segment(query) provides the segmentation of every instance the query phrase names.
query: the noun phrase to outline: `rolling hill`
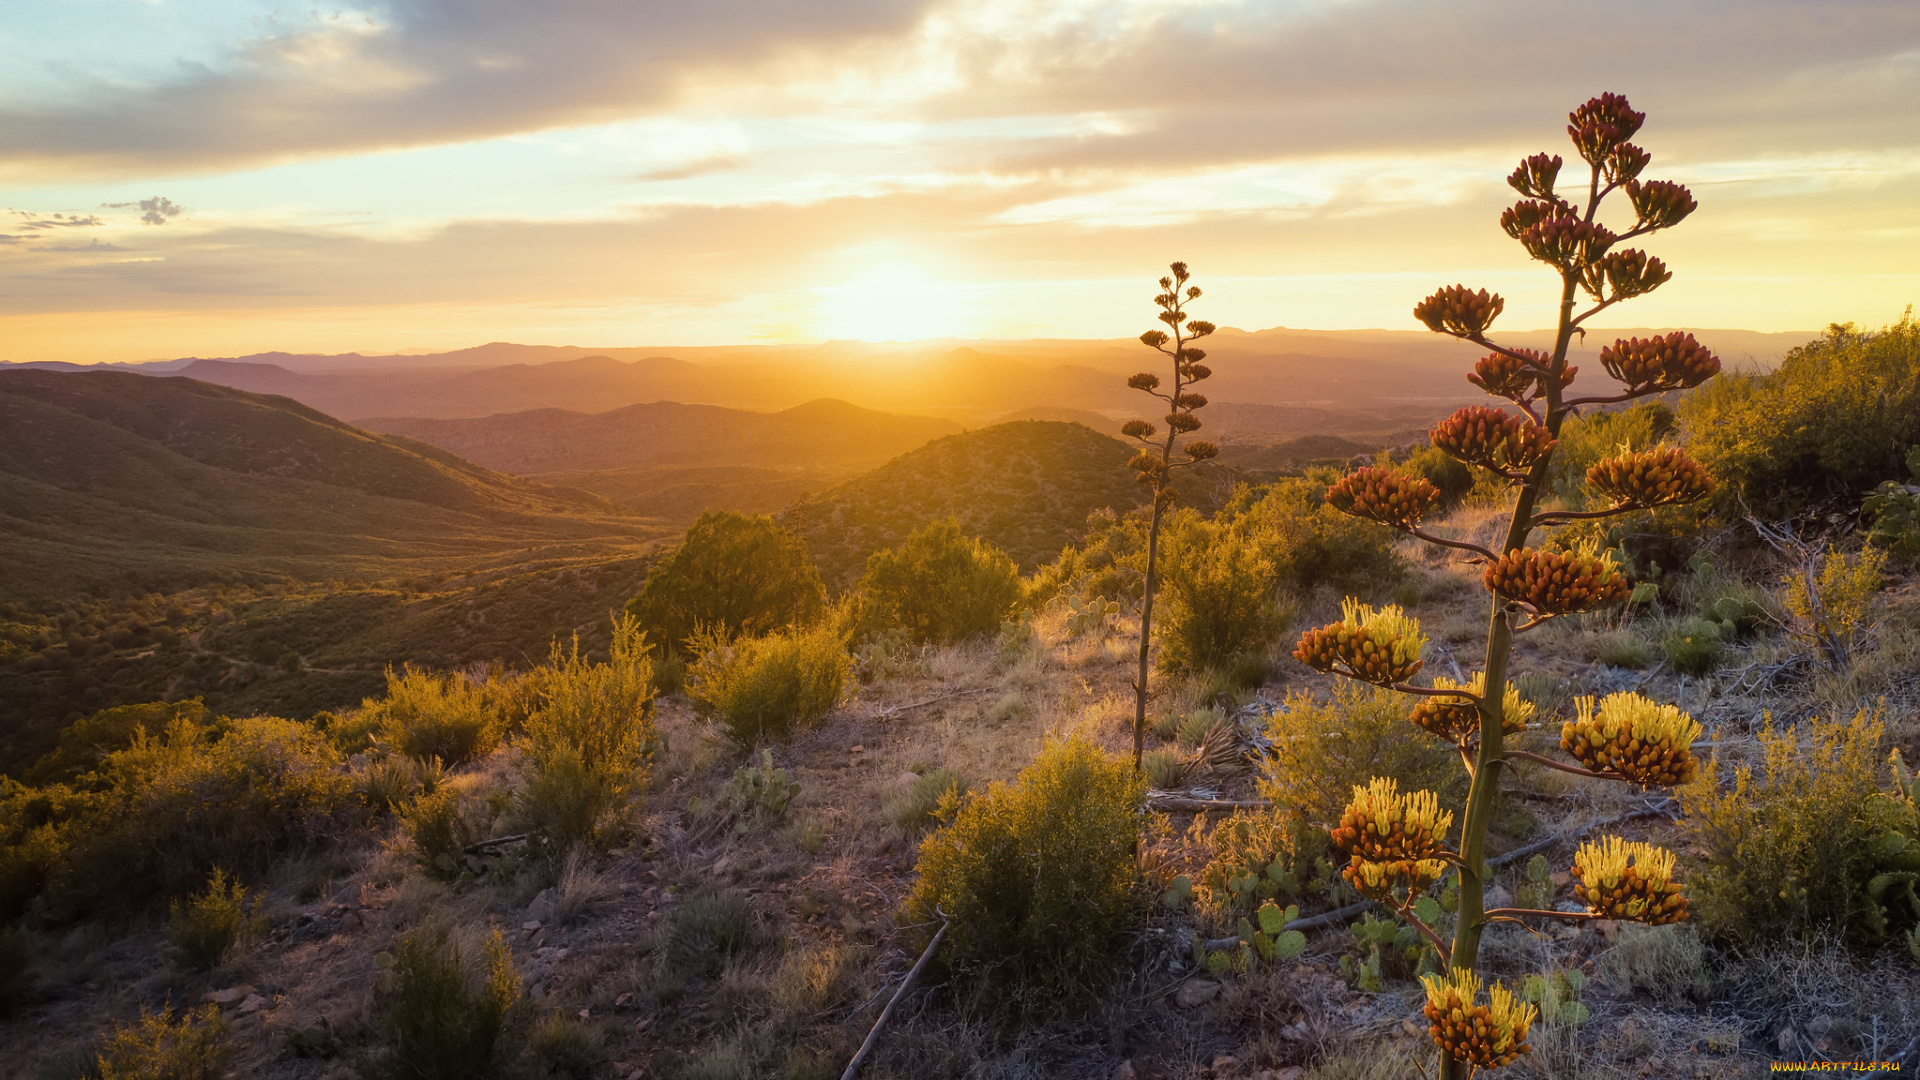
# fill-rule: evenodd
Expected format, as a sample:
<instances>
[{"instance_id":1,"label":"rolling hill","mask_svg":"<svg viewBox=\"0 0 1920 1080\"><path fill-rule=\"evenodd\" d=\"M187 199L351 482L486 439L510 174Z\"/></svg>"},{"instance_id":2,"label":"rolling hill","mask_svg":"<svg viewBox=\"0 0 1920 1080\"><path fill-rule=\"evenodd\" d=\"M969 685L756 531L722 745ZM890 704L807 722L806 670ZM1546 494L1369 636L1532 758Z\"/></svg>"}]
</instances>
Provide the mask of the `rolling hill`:
<instances>
[{"instance_id":1,"label":"rolling hill","mask_svg":"<svg viewBox=\"0 0 1920 1080\"><path fill-rule=\"evenodd\" d=\"M1126 466L1135 451L1125 443L1078 424L1050 421L1014 421L943 438L860 477L797 503L779 517L803 537L829 584L843 587L858 578L870 553L896 544L925 523L950 517L1006 551L1027 571L1055 558L1065 545L1081 538L1089 513L1104 506L1122 510L1146 503L1146 493ZM1232 471L1209 465L1185 474L1180 487L1188 504L1214 509L1231 493Z\"/></svg>"}]
</instances>

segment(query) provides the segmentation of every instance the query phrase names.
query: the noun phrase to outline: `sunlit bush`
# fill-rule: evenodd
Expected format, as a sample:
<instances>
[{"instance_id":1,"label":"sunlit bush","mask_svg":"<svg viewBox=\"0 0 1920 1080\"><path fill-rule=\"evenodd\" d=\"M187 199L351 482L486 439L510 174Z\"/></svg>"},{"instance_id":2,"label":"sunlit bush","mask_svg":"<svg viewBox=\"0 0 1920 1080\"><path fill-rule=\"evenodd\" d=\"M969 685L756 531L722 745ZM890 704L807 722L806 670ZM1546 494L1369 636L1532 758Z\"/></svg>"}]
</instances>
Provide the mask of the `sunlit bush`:
<instances>
[{"instance_id":1,"label":"sunlit bush","mask_svg":"<svg viewBox=\"0 0 1920 1080\"><path fill-rule=\"evenodd\" d=\"M729 640L736 636L759 636L792 626L809 624L825 610L825 594L819 573L808 555L804 542L766 517L709 510L688 531L682 544L652 569L641 592L626 607L652 640L676 651L703 627Z\"/></svg>"},{"instance_id":2,"label":"sunlit bush","mask_svg":"<svg viewBox=\"0 0 1920 1080\"><path fill-rule=\"evenodd\" d=\"M171 903L167 932L169 946L177 961L188 970L206 970L217 966L250 929L246 903L247 889L216 867L204 891L195 894L184 903L176 900Z\"/></svg>"},{"instance_id":3,"label":"sunlit bush","mask_svg":"<svg viewBox=\"0 0 1920 1080\"><path fill-rule=\"evenodd\" d=\"M374 993L374 1011L381 1019L387 1050L384 1064L389 1075L402 1080L470 1080L493 1075L499 1067L510 1014L522 997L520 976L514 968L510 951L498 929L486 940L478 964L471 962L459 943L444 929L427 929L400 940Z\"/></svg>"},{"instance_id":4,"label":"sunlit bush","mask_svg":"<svg viewBox=\"0 0 1920 1080\"><path fill-rule=\"evenodd\" d=\"M634 617L616 618L607 663L593 664L581 658L577 641L565 652L556 643L547 666L537 675L541 698L526 720L524 736L517 742L524 768L517 809L528 825L560 850L619 833L634 795L643 788L658 740L652 720L652 668L647 643Z\"/></svg>"},{"instance_id":5,"label":"sunlit bush","mask_svg":"<svg viewBox=\"0 0 1920 1080\"><path fill-rule=\"evenodd\" d=\"M222 1080L235 1053L227 1025L217 1005L211 1005L185 1012L175 1021L164 1011L142 1014L136 1023L116 1025L98 1051L96 1064L99 1080Z\"/></svg>"},{"instance_id":6,"label":"sunlit bush","mask_svg":"<svg viewBox=\"0 0 1920 1080\"><path fill-rule=\"evenodd\" d=\"M732 740L745 747L785 737L797 728L811 725L832 710L840 701L851 672L851 661L838 635L825 627L807 631L791 631L724 644L716 639L694 639L701 654L688 673L687 694L701 715L717 721Z\"/></svg>"},{"instance_id":7,"label":"sunlit bush","mask_svg":"<svg viewBox=\"0 0 1920 1080\"><path fill-rule=\"evenodd\" d=\"M1279 576L1274 561L1257 541L1241 530L1205 520L1188 510L1175 514L1165 527L1163 560L1160 565L1164 607L1155 631L1160 645L1160 665L1167 671L1180 672L1224 667L1237 660L1265 653L1284 628L1287 615L1278 596Z\"/></svg>"},{"instance_id":8,"label":"sunlit bush","mask_svg":"<svg viewBox=\"0 0 1920 1080\"><path fill-rule=\"evenodd\" d=\"M1345 594L1374 595L1393 585L1405 568L1393 548L1394 533L1382 526L1341 513L1323 501L1327 486L1338 475L1324 470L1308 477L1285 480L1269 485L1239 489L1219 518L1250 538L1272 563L1279 582L1300 591L1326 585Z\"/></svg>"},{"instance_id":9,"label":"sunlit bush","mask_svg":"<svg viewBox=\"0 0 1920 1080\"><path fill-rule=\"evenodd\" d=\"M481 689L459 675L424 672L407 666L398 674L388 669L386 698L363 706L377 715L377 735L392 750L416 759L437 758L451 767L487 755L498 747L506 726Z\"/></svg>"},{"instance_id":10,"label":"sunlit bush","mask_svg":"<svg viewBox=\"0 0 1920 1080\"><path fill-rule=\"evenodd\" d=\"M1134 885L1144 784L1125 760L1109 756L1087 741L1075 739L1049 744L1012 784L999 783L964 800L952 821L922 841L915 886L906 903L905 919L931 929L945 917L952 921L939 959L965 981L996 994L996 1003L1018 1010L1083 995L1105 984L1124 956L1117 939L1142 912Z\"/></svg>"},{"instance_id":11,"label":"sunlit bush","mask_svg":"<svg viewBox=\"0 0 1920 1080\"><path fill-rule=\"evenodd\" d=\"M996 633L1021 597L1021 580L1014 560L992 545L964 533L957 521L950 519L921 528L896 548L873 553L858 587L861 595L861 619L864 629L905 628L916 641L947 643Z\"/></svg>"},{"instance_id":12,"label":"sunlit bush","mask_svg":"<svg viewBox=\"0 0 1920 1080\"><path fill-rule=\"evenodd\" d=\"M1791 617L1790 630L1793 638L1830 663L1844 668L1855 650L1872 631L1879 617L1878 600L1886 558L1885 551L1869 547L1855 553L1846 553L1830 548L1813 555L1807 564L1790 569L1780 585L1778 600Z\"/></svg>"},{"instance_id":13,"label":"sunlit bush","mask_svg":"<svg viewBox=\"0 0 1920 1080\"><path fill-rule=\"evenodd\" d=\"M1323 829L1338 821L1356 786L1366 786L1373 776L1395 776L1407 790L1435 790L1443 802L1464 794L1465 783L1451 749L1410 723L1408 699L1389 690L1343 681L1330 687L1324 700L1304 691L1291 691L1269 718L1266 731L1273 745L1259 789L1279 807L1295 810Z\"/></svg>"}]
</instances>

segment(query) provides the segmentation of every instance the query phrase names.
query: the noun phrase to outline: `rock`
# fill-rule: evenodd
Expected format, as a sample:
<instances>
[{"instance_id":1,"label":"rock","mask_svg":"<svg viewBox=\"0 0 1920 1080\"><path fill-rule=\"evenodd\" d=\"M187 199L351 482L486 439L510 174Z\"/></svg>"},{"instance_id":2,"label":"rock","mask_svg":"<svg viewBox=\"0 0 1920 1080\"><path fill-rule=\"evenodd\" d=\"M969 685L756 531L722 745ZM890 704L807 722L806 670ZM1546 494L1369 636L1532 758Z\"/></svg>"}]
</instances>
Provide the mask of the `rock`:
<instances>
[{"instance_id":1,"label":"rock","mask_svg":"<svg viewBox=\"0 0 1920 1080\"><path fill-rule=\"evenodd\" d=\"M364 928L365 920L359 912L350 910L342 917L340 927L344 931L355 931Z\"/></svg>"},{"instance_id":2,"label":"rock","mask_svg":"<svg viewBox=\"0 0 1920 1080\"><path fill-rule=\"evenodd\" d=\"M1137 1080L1138 1074L1131 1060L1127 1059L1120 1062L1112 1071L1110 1075L1110 1080Z\"/></svg>"},{"instance_id":3,"label":"rock","mask_svg":"<svg viewBox=\"0 0 1920 1080\"><path fill-rule=\"evenodd\" d=\"M1274 1071L1273 1080L1298 1080L1304 1073L1303 1066L1293 1065Z\"/></svg>"},{"instance_id":4,"label":"rock","mask_svg":"<svg viewBox=\"0 0 1920 1080\"><path fill-rule=\"evenodd\" d=\"M1600 919L1593 922L1593 926L1610 945L1620 933L1620 921L1612 919Z\"/></svg>"},{"instance_id":5,"label":"rock","mask_svg":"<svg viewBox=\"0 0 1920 1080\"><path fill-rule=\"evenodd\" d=\"M1511 892L1504 887L1496 883L1488 887L1484 895L1484 907L1488 909L1513 906L1513 898Z\"/></svg>"},{"instance_id":6,"label":"rock","mask_svg":"<svg viewBox=\"0 0 1920 1080\"><path fill-rule=\"evenodd\" d=\"M1571 883L1572 877L1569 871L1555 871L1550 876L1550 881L1555 890L1567 888Z\"/></svg>"},{"instance_id":7,"label":"rock","mask_svg":"<svg viewBox=\"0 0 1920 1080\"><path fill-rule=\"evenodd\" d=\"M850 753L857 754L864 753L865 749L863 745L856 744L850 748Z\"/></svg>"},{"instance_id":8,"label":"rock","mask_svg":"<svg viewBox=\"0 0 1920 1080\"><path fill-rule=\"evenodd\" d=\"M1205 978L1190 978L1180 984L1172 997L1177 1008L1188 1009L1195 1008L1211 1000L1219 994L1221 987L1220 982Z\"/></svg>"},{"instance_id":9,"label":"rock","mask_svg":"<svg viewBox=\"0 0 1920 1080\"><path fill-rule=\"evenodd\" d=\"M554 895L552 887L541 891L531 902L527 911L527 921L536 921L544 924L551 921L554 916Z\"/></svg>"},{"instance_id":10,"label":"rock","mask_svg":"<svg viewBox=\"0 0 1920 1080\"><path fill-rule=\"evenodd\" d=\"M547 932L544 928L535 932L531 940L532 946L537 950L543 946L546 940Z\"/></svg>"},{"instance_id":11,"label":"rock","mask_svg":"<svg viewBox=\"0 0 1920 1080\"><path fill-rule=\"evenodd\" d=\"M534 920L530 920L522 924L523 939L531 939L536 933L542 929L543 923Z\"/></svg>"},{"instance_id":12,"label":"rock","mask_svg":"<svg viewBox=\"0 0 1920 1080\"><path fill-rule=\"evenodd\" d=\"M236 1015L245 1016L258 1012L267 1007L267 999L256 993L248 996L240 1003L235 1011Z\"/></svg>"},{"instance_id":13,"label":"rock","mask_svg":"<svg viewBox=\"0 0 1920 1080\"><path fill-rule=\"evenodd\" d=\"M1211 1065L1215 1077L1225 1077L1235 1075L1240 1070L1240 1061L1236 1056L1222 1054L1216 1056Z\"/></svg>"},{"instance_id":14,"label":"rock","mask_svg":"<svg viewBox=\"0 0 1920 1080\"><path fill-rule=\"evenodd\" d=\"M203 1002L212 1003L224 1008L229 1007L257 994L256 988L250 984L243 984L206 994L203 998Z\"/></svg>"},{"instance_id":15,"label":"rock","mask_svg":"<svg viewBox=\"0 0 1920 1080\"><path fill-rule=\"evenodd\" d=\"M1789 1025L1782 1028L1777 1037L1776 1043L1780 1052L1784 1055L1792 1052L1797 1041L1794 1029Z\"/></svg>"}]
</instances>

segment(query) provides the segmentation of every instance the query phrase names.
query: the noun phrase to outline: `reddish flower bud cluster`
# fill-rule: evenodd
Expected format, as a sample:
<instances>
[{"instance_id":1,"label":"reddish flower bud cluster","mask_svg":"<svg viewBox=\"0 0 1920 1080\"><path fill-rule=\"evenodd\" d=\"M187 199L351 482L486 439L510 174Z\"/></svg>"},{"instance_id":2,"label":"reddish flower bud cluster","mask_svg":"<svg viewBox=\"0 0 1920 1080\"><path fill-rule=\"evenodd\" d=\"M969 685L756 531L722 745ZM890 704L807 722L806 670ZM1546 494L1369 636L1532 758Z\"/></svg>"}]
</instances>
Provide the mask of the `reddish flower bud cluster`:
<instances>
[{"instance_id":1,"label":"reddish flower bud cluster","mask_svg":"<svg viewBox=\"0 0 1920 1080\"><path fill-rule=\"evenodd\" d=\"M1632 109L1624 96L1605 92L1583 104L1569 114L1568 133L1582 157L1590 163L1601 164L1620 143L1632 137L1644 123L1645 114Z\"/></svg>"},{"instance_id":2,"label":"reddish flower bud cluster","mask_svg":"<svg viewBox=\"0 0 1920 1080\"><path fill-rule=\"evenodd\" d=\"M1529 200L1518 201L1500 214L1500 224L1509 236L1517 240L1528 230L1544 223L1570 214L1570 208L1557 201Z\"/></svg>"},{"instance_id":3,"label":"reddish flower bud cluster","mask_svg":"<svg viewBox=\"0 0 1920 1080\"><path fill-rule=\"evenodd\" d=\"M1481 723L1480 705L1470 699L1446 697L1427 697L1416 706L1409 719L1416 726L1448 742L1464 745L1478 737ZM1526 730L1535 705L1520 698L1512 684L1508 682L1502 700L1502 729L1504 734L1511 735ZM1437 689L1464 689L1477 696L1485 696L1485 672L1477 672L1469 683L1463 683L1443 677L1434 681Z\"/></svg>"},{"instance_id":4,"label":"reddish flower bud cluster","mask_svg":"<svg viewBox=\"0 0 1920 1080\"><path fill-rule=\"evenodd\" d=\"M1576 699L1578 717L1563 724L1560 742L1561 749L1591 771L1616 773L1630 782L1648 786L1675 786L1693 781L1698 767L1690 746L1702 733L1699 724L1675 706L1658 704L1638 694L1629 692L1610 695L1596 703L1590 696Z\"/></svg>"},{"instance_id":5,"label":"reddish flower bud cluster","mask_svg":"<svg viewBox=\"0 0 1920 1080\"><path fill-rule=\"evenodd\" d=\"M1377 466L1368 466L1350 472L1328 488L1325 497L1327 503L1343 513L1376 521L1398 529L1409 530L1440 506L1440 491L1424 477Z\"/></svg>"},{"instance_id":6,"label":"reddish flower bud cluster","mask_svg":"<svg viewBox=\"0 0 1920 1080\"><path fill-rule=\"evenodd\" d=\"M1672 227L1688 216L1697 208L1697 204L1686 187L1666 181L1652 181L1644 183L1631 179L1622 185L1637 215L1640 224L1654 230Z\"/></svg>"},{"instance_id":7,"label":"reddish flower bud cluster","mask_svg":"<svg viewBox=\"0 0 1920 1080\"><path fill-rule=\"evenodd\" d=\"M1496 1068L1512 1062L1520 1055L1531 1051L1526 1038L1539 1011L1536 1006L1520 1000L1498 982L1491 987L1486 1005L1478 1002L1480 980L1474 972L1464 968L1453 968L1446 974L1421 976L1428 997L1423 1012L1430 1022L1430 1034L1436 1044L1453 1057L1482 1069Z\"/></svg>"},{"instance_id":8,"label":"reddish flower bud cluster","mask_svg":"<svg viewBox=\"0 0 1920 1080\"><path fill-rule=\"evenodd\" d=\"M1459 337L1474 338L1483 333L1504 309L1504 299L1485 290L1472 291L1461 284L1442 288L1415 306L1413 315L1431 330Z\"/></svg>"},{"instance_id":9,"label":"reddish flower bud cluster","mask_svg":"<svg viewBox=\"0 0 1920 1080\"><path fill-rule=\"evenodd\" d=\"M1573 614L1613 606L1625 600L1630 590L1626 580L1610 557L1584 552L1562 552L1523 548L1507 553L1486 567L1482 581L1489 590L1509 600L1525 603L1542 616Z\"/></svg>"},{"instance_id":10,"label":"reddish flower bud cluster","mask_svg":"<svg viewBox=\"0 0 1920 1080\"><path fill-rule=\"evenodd\" d=\"M1524 403L1533 401L1544 392L1545 373L1551 357L1537 350L1514 349L1530 358L1528 363L1506 353L1490 353L1476 362L1474 371L1468 374L1468 380L1489 394ZM1578 370L1577 366L1567 366L1559 379L1563 388L1572 382Z\"/></svg>"},{"instance_id":11,"label":"reddish flower bud cluster","mask_svg":"<svg viewBox=\"0 0 1920 1080\"><path fill-rule=\"evenodd\" d=\"M1597 300L1609 299L1618 301L1649 293L1673 277L1661 260L1636 249L1626 249L1608 253L1597 262L1584 268L1581 273L1581 282L1586 291Z\"/></svg>"},{"instance_id":12,"label":"reddish flower bud cluster","mask_svg":"<svg viewBox=\"0 0 1920 1080\"><path fill-rule=\"evenodd\" d=\"M1440 859L1371 861L1355 856L1341 871L1342 878L1365 898L1395 907L1406 898L1424 891L1444 875L1447 864Z\"/></svg>"},{"instance_id":13,"label":"reddish flower bud cluster","mask_svg":"<svg viewBox=\"0 0 1920 1080\"><path fill-rule=\"evenodd\" d=\"M1122 428L1122 433L1129 437L1142 440L1150 438L1155 434L1157 429L1149 422L1138 419L1126 421Z\"/></svg>"},{"instance_id":14,"label":"reddish flower bud cluster","mask_svg":"<svg viewBox=\"0 0 1920 1080\"><path fill-rule=\"evenodd\" d=\"M1190 460L1197 461L1207 460L1216 457L1220 451L1218 445L1212 442L1203 440L1196 440L1187 444L1183 448Z\"/></svg>"},{"instance_id":15,"label":"reddish flower bud cluster","mask_svg":"<svg viewBox=\"0 0 1920 1080\"><path fill-rule=\"evenodd\" d=\"M1603 167L1604 174L1608 182L1617 184L1632 180L1650 163L1651 155L1643 149L1631 143L1623 142L1616 146L1608 155Z\"/></svg>"},{"instance_id":16,"label":"reddish flower bud cluster","mask_svg":"<svg viewBox=\"0 0 1920 1080\"><path fill-rule=\"evenodd\" d=\"M1594 913L1611 918L1657 925L1686 921L1690 914L1681 883L1671 880L1675 859L1671 852L1643 843L1628 843L1617 837L1608 837L1599 843L1585 842L1576 853L1571 873L1577 880L1573 894Z\"/></svg>"},{"instance_id":17,"label":"reddish flower bud cluster","mask_svg":"<svg viewBox=\"0 0 1920 1080\"><path fill-rule=\"evenodd\" d=\"M1716 485L1703 467L1678 447L1662 446L1638 452L1625 452L1602 460L1587 470L1586 481L1589 488L1610 497L1618 507L1650 508L1665 505L1695 502L1711 493Z\"/></svg>"},{"instance_id":18,"label":"reddish flower bud cluster","mask_svg":"<svg viewBox=\"0 0 1920 1080\"><path fill-rule=\"evenodd\" d=\"M1529 469L1552 452L1556 441L1546 428L1524 417L1490 406L1467 406L1455 412L1430 431L1431 444L1458 460L1505 473Z\"/></svg>"},{"instance_id":19,"label":"reddish flower bud cluster","mask_svg":"<svg viewBox=\"0 0 1920 1080\"><path fill-rule=\"evenodd\" d=\"M1523 195L1538 199L1555 200L1554 185L1563 163L1559 156L1540 153L1526 157L1507 179L1510 186Z\"/></svg>"},{"instance_id":20,"label":"reddish flower bud cluster","mask_svg":"<svg viewBox=\"0 0 1920 1080\"><path fill-rule=\"evenodd\" d=\"M1569 215L1549 219L1525 228L1517 238L1532 257L1565 270L1582 267L1600 258L1618 238L1604 226Z\"/></svg>"},{"instance_id":21,"label":"reddish flower bud cluster","mask_svg":"<svg viewBox=\"0 0 1920 1080\"><path fill-rule=\"evenodd\" d=\"M1676 331L1669 334L1645 339L1621 339L1601 350L1600 361L1607 372L1636 394L1690 388L1699 385L1720 371L1720 360L1689 333Z\"/></svg>"}]
</instances>

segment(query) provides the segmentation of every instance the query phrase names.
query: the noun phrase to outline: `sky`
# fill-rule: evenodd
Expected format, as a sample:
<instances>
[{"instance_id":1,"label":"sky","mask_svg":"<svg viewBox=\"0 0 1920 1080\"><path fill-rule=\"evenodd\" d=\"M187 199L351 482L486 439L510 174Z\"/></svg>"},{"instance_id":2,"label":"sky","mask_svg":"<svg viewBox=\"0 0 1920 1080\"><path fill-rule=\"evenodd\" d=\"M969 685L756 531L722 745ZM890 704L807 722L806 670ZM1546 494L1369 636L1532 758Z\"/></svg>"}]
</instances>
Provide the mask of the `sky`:
<instances>
[{"instance_id":1,"label":"sky","mask_svg":"<svg viewBox=\"0 0 1920 1080\"><path fill-rule=\"evenodd\" d=\"M845 339L1126 337L1152 327L1154 281L1173 258L1187 261L1206 294L1193 311L1225 326L1416 329L1410 307L1436 286L1460 282L1504 293L1511 327L1549 326L1557 281L1498 229L1509 170L1528 152L1571 153L1566 112L1600 91L1623 93L1650 118L1635 140L1654 155L1646 176L1687 184L1701 205L1688 221L1643 243L1676 272L1663 290L1610 312L1611 325L1813 330L1835 321L1887 324L1920 297L1920 8L1911 0L1619 0L1602 6L1543 0L701 0L391 0L302 8L260 0L9 0L0 29L0 360L122 361L191 355L455 349L494 340L603 346L787 343Z\"/></svg>"}]
</instances>

